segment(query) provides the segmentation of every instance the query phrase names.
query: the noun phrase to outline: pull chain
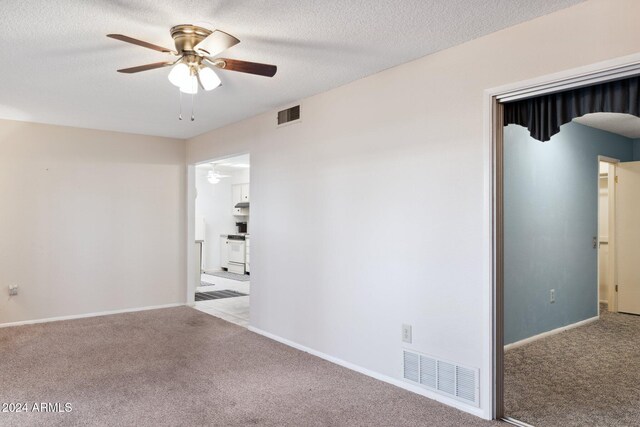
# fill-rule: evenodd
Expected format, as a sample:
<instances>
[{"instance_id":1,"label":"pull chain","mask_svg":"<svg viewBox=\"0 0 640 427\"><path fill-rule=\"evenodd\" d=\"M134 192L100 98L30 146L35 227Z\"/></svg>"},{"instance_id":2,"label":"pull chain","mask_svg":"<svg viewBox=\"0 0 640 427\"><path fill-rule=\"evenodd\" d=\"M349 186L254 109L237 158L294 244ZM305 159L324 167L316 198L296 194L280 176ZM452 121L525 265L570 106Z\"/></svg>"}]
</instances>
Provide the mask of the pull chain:
<instances>
[{"instance_id":1,"label":"pull chain","mask_svg":"<svg viewBox=\"0 0 640 427\"><path fill-rule=\"evenodd\" d=\"M182 120L182 91L179 90L179 120Z\"/></svg>"},{"instance_id":2,"label":"pull chain","mask_svg":"<svg viewBox=\"0 0 640 427\"><path fill-rule=\"evenodd\" d=\"M195 119L194 113L195 105L195 95L196 94L192 93L192 100L191 117L191 121L194 121Z\"/></svg>"}]
</instances>

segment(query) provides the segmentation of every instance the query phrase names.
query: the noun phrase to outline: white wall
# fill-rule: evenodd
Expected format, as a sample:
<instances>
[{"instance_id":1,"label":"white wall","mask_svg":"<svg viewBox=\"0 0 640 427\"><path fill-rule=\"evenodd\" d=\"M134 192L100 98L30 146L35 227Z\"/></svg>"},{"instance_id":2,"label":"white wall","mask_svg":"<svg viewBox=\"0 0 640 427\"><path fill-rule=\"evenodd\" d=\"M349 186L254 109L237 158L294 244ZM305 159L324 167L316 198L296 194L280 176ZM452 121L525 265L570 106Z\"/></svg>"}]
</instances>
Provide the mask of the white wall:
<instances>
[{"instance_id":1,"label":"white wall","mask_svg":"<svg viewBox=\"0 0 640 427\"><path fill-rule=\"evenodd\" d=\"M396 380L401 377L401 323L413 324L413 349L481 369L481 416L491 417L491 285L485 280L490 269L489 234L487 163L483 135L485 126L483 94L486 89L638 52L640 48L640 2L632 0L590 1L388 70L302 101L302 123L276 129L273 111L206 134L188 141L189 163L246 151L251 153L252 240L253 246L251 324L255 327Z\"/></svg>"},{"instance_id":2,"label":"white wall","mask_svg":"<svg viewBox=\"0 0 640 427\"><path fill-rule=\"evenodd\" d=\"M184 244L185 240L185 141L163 138L0 120L0 324L4 323L184 302L186 297ZM10 284L19 284L19 295L9 298L6 287Z\"/></svg>"},{"instance_id":3,"label":"white wall","mask_svg":"<svg viewBox=\"0 0 640 427\"><path fill-rule=\"evenodd\" d=\"M221 234L232 234L237 232L236 222L248 222L249 217L233 217L232 212L232 184L249 183L249 169L240 169L231 172L226 170L222 173L231 177L227 178L222 178L218 184L210 184L207 179L208 170L197 167L196 172L196 180L197 196L195 204L196 217L203 217L205 221L205 240L203 248L203 264L206 271L220 270L220 252L219 239Z\"/></svg>"}]
</instances>

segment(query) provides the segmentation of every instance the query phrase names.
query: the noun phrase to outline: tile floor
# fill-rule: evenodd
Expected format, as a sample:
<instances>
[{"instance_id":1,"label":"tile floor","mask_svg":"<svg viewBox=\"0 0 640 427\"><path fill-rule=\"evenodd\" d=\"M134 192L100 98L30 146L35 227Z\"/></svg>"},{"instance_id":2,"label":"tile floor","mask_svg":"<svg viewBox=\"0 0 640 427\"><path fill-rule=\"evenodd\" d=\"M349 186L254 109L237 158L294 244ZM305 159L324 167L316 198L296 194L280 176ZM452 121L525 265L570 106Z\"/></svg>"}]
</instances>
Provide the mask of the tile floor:
<instances>
[{"instance_id":1,"label":"tile floor","mask_svg":"<svg viewBox=\"0 0 640 427\"><path fill-rule=\"evenodd\" d=\"M227 298L215 300L201 301L196 302L194 308L203 312L244 327L247 327L249 322L249 310L250 296ZM201 280L209 283L213 283L215 286L202 286L197 288L197 292L205 292L223 290L233 290L250 295L250 282L242 282L204 274L202 274Z\"/></svg>"}]
</instances>

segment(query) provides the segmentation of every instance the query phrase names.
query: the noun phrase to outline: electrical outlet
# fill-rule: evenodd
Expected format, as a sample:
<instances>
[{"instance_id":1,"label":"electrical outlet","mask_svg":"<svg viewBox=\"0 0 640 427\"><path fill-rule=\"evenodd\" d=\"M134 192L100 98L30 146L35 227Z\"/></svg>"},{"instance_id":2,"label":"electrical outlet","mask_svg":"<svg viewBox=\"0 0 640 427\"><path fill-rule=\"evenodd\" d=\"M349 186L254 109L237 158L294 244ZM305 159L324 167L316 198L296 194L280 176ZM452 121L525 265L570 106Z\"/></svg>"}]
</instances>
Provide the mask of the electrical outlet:
<instances>
[{"instance_id":1,"label":"electrical outlet","mask_svg":"<svg viewBox=\"0 0 640 427\"><path fill-rule=\"evenodd\" d=\"M555 289L551 289L550 292L550 303L555 303L556 300Z\"/></svg>"},{"instance_id":2,"label":"electrical outlet","mask_svg":"<svg viewBox=\"0 0 640 427\"><path fill-rule=\"evenodd\" d=\"M402 327L402 341L406 343L411 343L412 341L412 327L411 325L403 324Z\"/></svg>"},{"instance_id":3,"label":"electrical outlet","mask_svg":"<svg viewBox=\"0 0 640 427\"><path fill-rule=\"evenodd\" d=\"M12 285L9 285L9 295L12 296L18 295L18 285L14 285L16 284Z\"/></svg>"}]
</instances>

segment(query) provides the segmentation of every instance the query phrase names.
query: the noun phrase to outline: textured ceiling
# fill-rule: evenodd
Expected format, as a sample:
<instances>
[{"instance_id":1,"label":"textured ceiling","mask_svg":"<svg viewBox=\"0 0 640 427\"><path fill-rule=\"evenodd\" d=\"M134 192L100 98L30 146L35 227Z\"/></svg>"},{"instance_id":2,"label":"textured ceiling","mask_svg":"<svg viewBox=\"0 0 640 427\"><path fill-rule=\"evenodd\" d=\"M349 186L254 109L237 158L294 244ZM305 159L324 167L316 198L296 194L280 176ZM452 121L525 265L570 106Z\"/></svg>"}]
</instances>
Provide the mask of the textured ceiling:
<instances>
[{"instance_id":1,"label":"textured ceiling","mask_svg":"<svg viewBox=\"0 0 640 427\"><path fill-rule=\"evenodd\" d=\"M594 128L618 134L626 137L635 139L640 138L640 118L629 114L609 113L592 113L575 119L572 121Z\"/></svg>"},{"instance_id":2,"label":"textured ceiling","mask_svg":"<svg viewBox=\"0 0 640 427\"><path fill-rule=\"evenodd\" d=\"M4 118L117 131L185 138L276 108L394 66L577 3L582 0L286 0L173 0L2 0L2 25L0 29L0 51L5 59L0 81L0 117ZM278 74L272 79L238 73L219 71L223 86L215 91L198 95L195 108L196 122L178 121L178 91L167 80L168 68L131 75L116 74L116 69L161 61L168 55L105 38L106 33L120 33L168 47L173 47L168 29L175 24L204 22L238 37L243 42L224 53L227 57L279 65Z\"/></svg>"}]
</instances>

